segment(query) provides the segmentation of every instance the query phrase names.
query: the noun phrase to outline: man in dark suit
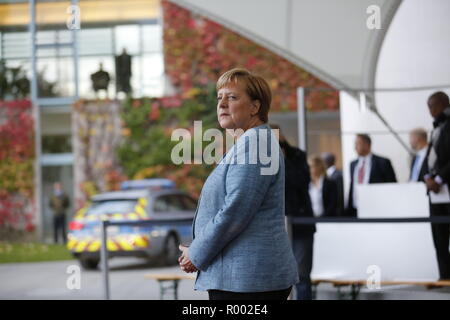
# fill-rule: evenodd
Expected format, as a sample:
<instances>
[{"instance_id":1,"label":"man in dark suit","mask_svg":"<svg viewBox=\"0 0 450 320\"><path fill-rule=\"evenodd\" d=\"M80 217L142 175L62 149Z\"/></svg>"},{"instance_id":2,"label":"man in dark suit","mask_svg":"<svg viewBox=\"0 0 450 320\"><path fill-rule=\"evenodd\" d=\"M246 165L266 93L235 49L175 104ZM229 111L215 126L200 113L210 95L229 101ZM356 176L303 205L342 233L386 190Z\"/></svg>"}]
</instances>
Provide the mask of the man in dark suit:
<instances>
[{"instance_id":1,"label":"man in dark suit","mask_svg":"<svg viewBox=\"0 0 450 320\"><path fill-rule=\"evenodd\" d=\"M307 161L306 153L298 148L291 146L280 132L279 137L280 146L284 155L285 165L285 212L287 216L294 217L313 217L313 212L308 190L311 179L309 167ZM293 250L298 264L299 282L296 286L297 300L312 300L312 292L310 274L312 270L313 254L313 240L316 229L314 224L302 225L297 224L292 226L292 232ZM281 129L277 124L270 124L272 129Z\"/></svg>"},{"instance_id":2,"label":"man in dark suit","mask_svg":"<svg viewBox=\"0 0 450 320\"><path fill-rule=\"evenodd\" d=\"M57 245L59 236L58 238L59 233L61 233L63 243L65 244L67 240L66 229L66 212L70 205L70 201L69 198L62 188L61 183L56 181L53 186L53 193L49 201L49 206L53 211L54 241Z\"/></svg>"},{"instance_id":3,"label":"man in dark suit","mask_svg":"<svg viewBox=\"0 0 450 320\"><path fill-rule=\"evenodd\" d=\"M355 149L359 158L351 162L350 167L350 173L351 181L348 202L348 206L346 210L346 215L352 217L357 217L358 200L357 198L356 189L357 185L363 184L384 183L397 182L395 172L389 159L372 154L371 149L371 138L366 134L357 134L355 142Z\"/></svg>"},{"instance_id":4,"label":"man in dark suit","mask_svg":"<svg viewBox=\"0 0 450 320\"><path fill-rule=\"evenodd\" d=\"M431 116L434 118L433 126L434 128L431 137L431 142L427 151L426 162L428 166L428 172L424 177L428 192L433 192L438 193L446 186L448 189L450 182L450 105L448 95L443 92L436 92L428 98L428 105ZM440 278L442 280L450 280L450 255L449 248L450 224L432 224L431 225L434 244L438 263ZM450 203L432 203L430 198L430 216L450 216Z\"/></svg>"},{"instance_id":5,"label":"man in dark suit","mask_svg":"<svg viewBox=\"0 0 450 320\"><path fill-rule=\"evenodd\" d=\"M421 128L418 128L411 131L409 135L410 144L412 148L416 153L413 158L411 164L409 181L412 182L424 181L424 176L428 170L427 165L425 160L428 147L427 136L427 131Z\"/></svg>"},{"instance_id":6,"label":"man in dark suit","mask_svg":"<svg viewBox=\"0 0 450 320\"><path fill-rule=\"evenodd\" d=\"M325 176L323 180L322 195L324 210L322 217L337 217L337 209L338 199L337 197L338 193L336 183L330 179L326 177Z\"/></svg>"},{"instance_id":7,"label":"man in dark suit","mask_svg":"<svg viewBox=\"0 0 450 320\"><path fill-rule=\"evenodd\" d=\"M336 216L342 216L344 208L344 195L343 176L342 171L337 169L335 163L335 158L334 154L327 152L321 154L321 156L324 162L326 167L326 171L328 179L329 179L335 183L337 190L337 201Z\"/></svg>"}]
</instances>

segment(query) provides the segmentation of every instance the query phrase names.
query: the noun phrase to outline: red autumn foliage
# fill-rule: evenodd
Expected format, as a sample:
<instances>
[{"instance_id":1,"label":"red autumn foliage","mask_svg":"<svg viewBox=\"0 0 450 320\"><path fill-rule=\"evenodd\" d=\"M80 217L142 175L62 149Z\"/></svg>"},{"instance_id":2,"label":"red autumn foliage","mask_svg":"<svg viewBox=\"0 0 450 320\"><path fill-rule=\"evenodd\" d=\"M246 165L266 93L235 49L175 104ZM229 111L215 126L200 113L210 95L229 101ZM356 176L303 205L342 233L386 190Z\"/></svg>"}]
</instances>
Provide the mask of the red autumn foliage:
<instances>
[{"instance_id":1,"label":"red autumn foliage","mask_svg":"<svg viewBox=\"0 0 450 320\"><path fill-rule=\"evenodd\" d=\"M0 101L0 215L0 228L6 227L28 231L34 230L33 219L33 174L34 152L34 132L33 119L31 113L31 102L28 100L19 100L17 101Z\"/></svg>"},{"instance_id":2,"label":"red autumn foliage","mask_svg":"<svg viewBox=\"0 0 450 320\"><path fill-rule=\"evenodd\" d=\"M210 20L199 16L166 0L162 1L164 20L164 52L166 71L172 82L182 94L193 87L215 82L222 73L234 67L244 67L263 76L269 83L273 92L272 111L297 110L297 100L296 91L298 87L321 88L332 88L326 83L283 58L245 38ZM338 95L337 91L320 91L306 90L306 107L311 111L338 110L339 106Z\"/></svg>"}]
</instances>

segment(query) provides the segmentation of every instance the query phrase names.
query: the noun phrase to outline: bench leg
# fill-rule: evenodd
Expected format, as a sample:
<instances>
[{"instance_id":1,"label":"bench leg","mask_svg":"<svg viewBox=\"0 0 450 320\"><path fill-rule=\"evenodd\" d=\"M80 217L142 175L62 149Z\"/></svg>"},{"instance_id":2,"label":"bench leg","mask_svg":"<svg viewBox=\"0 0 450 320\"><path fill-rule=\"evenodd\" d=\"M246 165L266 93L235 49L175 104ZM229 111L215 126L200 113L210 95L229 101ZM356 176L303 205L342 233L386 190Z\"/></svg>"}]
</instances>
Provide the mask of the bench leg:
<instances>
[{"instance_id":1,"label":"bench leg","mask_svg":"<svg viewBox=\"0 0 450 320\"><path fill-rule=\"evenodd\" d=\"M174 296L174 300L178 300L178 286L179 280L174 280L173 283Z\"/></svg>"},{"instance_id":2,"label":"bench leg","mask_svg":"<svg viewBox=\"0 0 450 320\"><path fill-rule=\"evenodd\" d=\"M353 300L357 300L358 297L360 292L361 286L360 284L352 284L351 287L351 299Z\"/></svg>"},{"instance_id":3,"label":"bench leg","mask_svg":"<svg viewBox=\"0 0 450 320\"><path fill-rule=\"evenodd\" d=\"M341 291L341 286L337 286L336 289L337 287L337 294L338 300L345 300L346 296L346 294L345 293Z\"/></svg>"},{"instance_id":4,"label":"bench leg","mask_svg":"<svg viewBox=\"0 0 450 320\"><path fill-rule=\"evenodd\" d=\"M179 280L159 280L160 288L160 300L164 300L164 297L168 291L172 291L174 300L178 300L178 286ZM168 282L168 285L164 285L165 282Z\"/></svg>"},{"instance_id":5,"label":"bench leg","mask_svg":"<svg viewBox=\"0 0 450 320\"><path fill-rule=\"evenodd\" d=\"M316 283L317 284L312 284L311 289L312 287L312 300L316 300L317 298L317 288L318 284Z\"/></svg>"},{"instance_id":6,"label":"bench leg","mask_svg":"<svg viewBox=\"0 0 450 320\"><path fill-rule=\"evenodd\" d=\"M352 300L357 300L358 297L360 292L361 286L360 284L351 284L350 287L350 292L344 292L341 290L342 286L341 285L337 286L336 285L337 291L338 300L346 300L349 298Z\"/></svg>"}]
</instances>

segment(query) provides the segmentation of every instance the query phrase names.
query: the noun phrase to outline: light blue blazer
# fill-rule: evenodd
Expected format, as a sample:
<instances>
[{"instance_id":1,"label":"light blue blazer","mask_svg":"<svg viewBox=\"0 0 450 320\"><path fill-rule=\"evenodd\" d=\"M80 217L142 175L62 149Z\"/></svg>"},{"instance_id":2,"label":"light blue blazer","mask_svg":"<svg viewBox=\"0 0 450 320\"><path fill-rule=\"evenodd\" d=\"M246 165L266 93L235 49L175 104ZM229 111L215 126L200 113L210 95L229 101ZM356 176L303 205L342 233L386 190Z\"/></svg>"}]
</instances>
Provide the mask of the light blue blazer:
<instances>
[{"instance_id":1,"label":"light blue blazer","mask_svg":"<svg viewBox=\"0 0 450 320\"><path fill-rule=\"evenodd\" d=\"M199 269L194 289L199 290L208 290L213 289L237 292L260 292L286 289L298 282L297 264L292 251L285 224L284 199L285 181L284 160L278 142L267 124L247 130L222 159L207 179L203 187L193 224L193 240L189 249L189 255L192 263ZM251 159L259 149L264 154L275 155L270 166L258 156L256 163ZM262 174L262 168L275 167L273 163L278 163L279 167L270 174ZM251 143L256 138L258 143ZM247 160L242 164L242 159Z\"/></svg>"}]
</instances>

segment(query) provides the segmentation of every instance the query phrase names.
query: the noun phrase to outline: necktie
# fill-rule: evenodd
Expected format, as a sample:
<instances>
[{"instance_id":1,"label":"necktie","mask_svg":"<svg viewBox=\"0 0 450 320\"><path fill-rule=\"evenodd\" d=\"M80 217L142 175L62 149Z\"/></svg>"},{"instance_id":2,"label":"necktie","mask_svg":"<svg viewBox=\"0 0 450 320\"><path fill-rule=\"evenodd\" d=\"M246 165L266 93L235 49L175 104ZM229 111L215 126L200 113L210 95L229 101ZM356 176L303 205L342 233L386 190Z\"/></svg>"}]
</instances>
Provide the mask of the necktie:
<instances>
[{"instance_id":1,"label":"necktie","mask_svg":"<svg viewBox=\"0 0 450 320\"><path fill-rule=\"evenodd\" d=\"M419 162L419 157L417 154L415 158L411 175L411 181L418 181L419 171L420 171Z\"/></svg>"},{"instance_id":2,"label":"necktie","mask_svg":"<svg viewBox=\"0 0 450 320\"><path fill-rule=\"evenodd\" d=\"M363 157L362 164L359 169L358 174L358 182L359 184L363 183L365 172L365 160Z\"/></svg>"}]
</instances>

